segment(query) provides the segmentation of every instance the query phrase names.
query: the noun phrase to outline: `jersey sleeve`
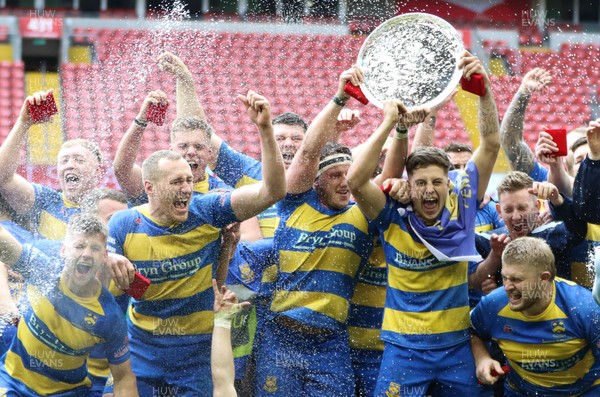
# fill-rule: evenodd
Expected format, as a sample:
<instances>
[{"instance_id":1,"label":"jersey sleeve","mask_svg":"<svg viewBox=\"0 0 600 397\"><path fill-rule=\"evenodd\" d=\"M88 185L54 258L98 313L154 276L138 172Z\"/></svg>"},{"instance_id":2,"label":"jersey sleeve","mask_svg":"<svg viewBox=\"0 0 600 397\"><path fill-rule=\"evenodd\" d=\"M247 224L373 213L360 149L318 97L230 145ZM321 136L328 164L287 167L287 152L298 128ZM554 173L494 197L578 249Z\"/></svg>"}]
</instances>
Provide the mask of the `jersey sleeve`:
<instances>
[{"instance_id":1,"label":"jersey sleeve","mask_svg":"<svg viewBox=\"0 0 600 397\"><path fill-rule=\"evenodd\" d=\"M120 364L128 360L130 355L129 342L127 332L127 327L124 314L115 305L111 313L112 318L110 322L110 327L107 327L104 337L105 341L105 352L107 360L111 364Z\"/></svg>"},{"instance_id":2,"label":"jersey sleeve","mask_svg":"<svg viewBox=\"0 0 600 397\"><path fill-rule=\"evenodd\" d=\"M233 193L232 191L225 191L221 192L211 193L203 195L194 195L190 204L190 209L192 209L196 212L200 213L204 220L208 223L218 228L222 228L229 224L239 221L234 212L231 205L231 197Z\"/></svg>"},{"instance_id":3,"label":"jersey sleeve","mask_svg":"<svg viewBox=\"0 0 600 397\"><path fill-rule=\"evenodd\" d=\"M484 296L481 300L477 305L471 312L470 317L470 324L471 332L480 338L485 341L489 340L491 338L490 334L489 323L489 318L495 318L495 315L491 317L490 309L488 304L489 296Z\"/></svg>"},{"instance_id":4,"label":"jersey sleeve","mask_svg":"<svg viewBox=\"0 0 600 397\"><path fill-rule=\"evenodd\" d=\"M220 149L219 154L214 172L228 185L237 188L249 184L256 183L262 179L262 164L258 161L235 150L223 142Z\"/></svg>"},{"instance_id":5,"label":"jersey sleeve","mask_svg":"<svg viewBox=\"0 0 600 397\"><path fill-rule=\"evenodd\" d=\"M530 171L529 175L534 181L535 182L546 182L548 177L548 170L537 161L535 161L533 169Z\"/></svg>"},{"instance_id":6,"label":"jersey sleeve","mask_svg":"<svg viewBox=\"0 0 600 397\"><path fill-rule=\"evenodd\" d=\"M132 215L131 216L133 210L126 210L124 211L120 211L114 214L110 219L108 224L109 234L107 241L107 247L109 252L123 255L124 251L123 247L127 233L131 226L127 221L133 222Z\"/></svg>"}]
</instances>

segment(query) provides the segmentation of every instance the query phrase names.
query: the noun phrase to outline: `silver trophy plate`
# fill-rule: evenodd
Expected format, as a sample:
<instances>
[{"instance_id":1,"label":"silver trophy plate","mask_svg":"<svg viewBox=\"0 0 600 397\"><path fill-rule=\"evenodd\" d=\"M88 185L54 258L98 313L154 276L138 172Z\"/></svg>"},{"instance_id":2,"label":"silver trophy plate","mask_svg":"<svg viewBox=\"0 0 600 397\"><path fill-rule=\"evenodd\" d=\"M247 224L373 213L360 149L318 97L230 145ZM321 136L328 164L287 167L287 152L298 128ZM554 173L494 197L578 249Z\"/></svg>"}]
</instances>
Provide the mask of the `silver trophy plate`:
<instances>
[{"instance_id":1,"label":"silver trophy plate","mask_svg":"<svg viewBox=\"0 0 600 397\"><path fill-rule=\"evenodd\" d=\"M464 50L462 39L458 32L446 21L433 15L422 13L408 13L389 19L376 28L365 40L360 50L357 62L364 74L364 82L360 87L367 99L381 109L385 100L392 99L400 100L408 107L432 107L442 102L458 84L462 74L457 67L458 61Z\"/></svg>"}]
</instances>

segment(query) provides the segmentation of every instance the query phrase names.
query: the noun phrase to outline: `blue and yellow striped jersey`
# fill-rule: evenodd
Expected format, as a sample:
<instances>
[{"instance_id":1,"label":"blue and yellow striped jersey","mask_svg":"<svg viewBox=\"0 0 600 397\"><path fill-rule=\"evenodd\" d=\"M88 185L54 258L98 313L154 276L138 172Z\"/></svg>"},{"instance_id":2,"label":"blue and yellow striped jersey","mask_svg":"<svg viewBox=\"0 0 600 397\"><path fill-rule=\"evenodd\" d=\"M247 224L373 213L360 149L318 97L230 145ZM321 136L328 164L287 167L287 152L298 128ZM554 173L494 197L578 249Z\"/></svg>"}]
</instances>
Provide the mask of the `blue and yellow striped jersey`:
<instances>
[{"instance_id":1,"label":"blue and yellow striped jersey","mask_svg":"<svg viewBox=\"0 0 600 397\"><path fill-rule=\"evenodd\" d=\"M496 202L490 201L485 207L477 210L475 225L475 232L489 232L500 228L505 226L505 223L499 215L496 208Z\"/></svg>"},{"instance_id":2,"label":"blue and yellow striped jersey","mask_svg":"<svg viewBox=\"0 0 600 397\"><path fill-rule=\"evenodd\" d=\"M212 279L215 271L220 249L220 229L226 225L238 221L231 207L231 192L194 195L191 201L188 218L185 222L174 225L162 225L152 218L146 205L115 213L109 223L109 251L124 255L134 264L139 272L151 280L151 284L140 301L132 298L128 313L128 319L132 336L156 345L166 346L192 344L202 341L209 341L213 325L213 302Z\"/></svg>"},{"instance_id":3,"label":"blue and yellow striped jersey","mask_svg":"<svg viewBox=\"0 0 600 397\"><path fill-rule=\"evenodd\" d=\"M373 351L382 352L384 345L380 338L385 303L387 271L384 251L379 238L377 236L374 240L374 247L368 261L368 265L362 268L357 277L353 295L350 304L348 319L348 329L351 352L353 356L364 359L369 354L365 351ZM378 353L377 358L381 358Z\"/></svg>"},{"instance_id":4,"label":"blue and yellow striped jersey","mask_svg":"<svg viewBox=\"0 0 600 397\"><path fill-rule=\"evenodd\" d=\"M242 285L258 295L265 294L262 284L264 270L276 264L278 259L275 251L273 239L263 239L252 242L241 242L237 245L235 253L230 262L228 274L226 281L226 285ZM265 296L270 297L269 292Z\"/></svg>"},{"instance_id":5,"label":"blue and yellow striped jersey","mask_svg":"<svg viewBox=\"0 0 600 397\"><path fill-rule=\"evenodd\" d=\"M247 185L257 183L262 180L262 163L254 159L235 150L224 142L221 146L216 166L214 172L227 184L236 188ZM273 206L264 211L257 216L260 226L263 238L272 238L278 226L279 222L276 205Z\"/></svg>"},{"instance_id":6,"label":"blue and yellow striped jersey","mask_svg":"<svg viewBox=\"0 0 600 397\"><path fill-rule=\"evenodd\" d=\"M506 291L498 289L483 298L471 315L471 326L476 335L485 340L493 340L497 342L507 358L511 368L507 378L507 383L511 388L528 395L553 396L569 396L578 395L588 389L600 376L600 308L593 299L590 291L572 282L557 277L553 284L553 299L544 312L536 316L526 316L521 312L511 311Z\"/></svg>"},{"instance_id":7,"label":"blue and yellow striped jersey","mask_svg":"<svg viewBox=\"0 0 600 397\"><path fill-rule=\"evenodd\" d=\"M120 364L129 359L129 348L125 318L111 294L98 283L98 293L92 298L82 298L73 294L60 277L63 266L62 261L49 258L38 250L27 245L23 245L23 253L14 268L27 278L26 302L22 306L22 316L18 326L17 334L4 358L4 369L13 380L20 382L41 395L52 395L56 393L82 389L82 394L90 385L86 362L91 350L99 344L103 344L106 357L111 364Z\"/></svg>"},{"instance_id":8,"label":"blue and yellow striped jersey","mask_svg":"<svg viewBox=\"0 0 600 397\"><path fill-rule=\"evenodd\" d=\"M311 189L303 194L289 195L279 203L280 224L275 236L275 247L279 254L279 271L271 309L275 313L288 316L298 321L314 327L336 330L345 330L350 300L354 290L355 278L360 266L364 266L372 249L373 237L369 233L367 220L356 205L352 204L341 210L333 210L322 205L319 200L315 191Z\"/></svg>"},{"instance_id":9,"label":"blue and yellow striped jersey","mask_svg":"<svg viewBox=\"0 0 600 397\"><path fill-rule=\"evenodd\" d=\"M469 336L468 261L439 261L413 231L405 214L406 210L397 202L388 197L384 208L373 222L382 237L388 272L386 300L381 336L384 341L405 347L417 349L435 349L448 347L467 340ZM474 245L475 236L474 225L477 208L477 198L478 172L473 162L469 162L463 178L466 183L456 183L446 201L446 208L451 214L450 219L460 225L464 238L459 241L441 236L443 245L449 249ZM429 240L430 245L441 250L440 245ZM441 225L434 225L435 230Z\"/></svg>"},{"instance_id":10,"label":"blue and yellow striped jersey","mask_svg":"<svg viewBox=\"0 0 600 397\"><path fill-rule=\"evenodd\" d=\"M62 240L66 233L66 226L71 216L79 213L80 209L79 205L68 200L62 193L47 187L36 184L32 184L35 195L35 202L32 210L34 226L41 238L52 240Z\"/></svg>"},{"instance_id":11,"label":"blue and yellow striped jersey","mask_svg":"<svg viewBox=\"0 0 600 397\"><path fill-rule=\"evenodd\" d=\"M595 248L600 246L600 225L592 224L588 223L587 228L587 233L584 241L571 249L569 253L570 272L571 272L569 279L589 289L592 288L594 280L594 254Z\"/></svg>"}]
</instances>

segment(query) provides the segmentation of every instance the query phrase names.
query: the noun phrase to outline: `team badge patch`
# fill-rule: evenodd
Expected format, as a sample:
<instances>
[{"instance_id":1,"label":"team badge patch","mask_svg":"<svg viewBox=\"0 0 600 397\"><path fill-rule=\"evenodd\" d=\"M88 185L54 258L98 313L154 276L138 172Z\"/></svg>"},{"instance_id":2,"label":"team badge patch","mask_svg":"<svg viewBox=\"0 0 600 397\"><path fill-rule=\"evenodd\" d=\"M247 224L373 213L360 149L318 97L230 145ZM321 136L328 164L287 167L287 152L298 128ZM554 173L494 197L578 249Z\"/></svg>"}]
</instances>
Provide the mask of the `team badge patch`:
<instances>
[{"instance_id":1,"label":"team badge patch","mask_svg":"<svg viewBox=\"0 0 600 397\"><path fill-rule=\"evenodd\" d=\"M400 395L400 384L394 382L390 382L390 384L385 394L386 394L387 397L399 397Z\"/></svg>"},{"instance_id":2,"label":"team badge patch","mask_svg":"<svg viewBox=\"0 0 600 397\"><path fill-rule=\"evenodd\" d=\"M255 275L253 271L250 267L248 263L244 263L240 265L239 266L240 274L244 281L249 282L250 282L254 279Z\"/></svg>"},{"instance_id":3,"label":"team badge patch","mask_svg":"<svg viewBox=\"0 0 600 397\"><path fill-rule=\"evenodd\" d=\"M552 332L556 334L559 333L565 333L566 330L564 325L564 321L553 321L552 324Z\"/></svg>"},{"instance_id":4,"label":"team badge patch","mask_svg":"<svg viewBox=\"0 0 600 397\"><path fill-rule=\"evenodd\" d=\"M277 386L277 378L274 376L267 376L267 378L264 386L263 389L267 391L272 393L277 391L278 387Z\"/></svg>"}]
</instances>

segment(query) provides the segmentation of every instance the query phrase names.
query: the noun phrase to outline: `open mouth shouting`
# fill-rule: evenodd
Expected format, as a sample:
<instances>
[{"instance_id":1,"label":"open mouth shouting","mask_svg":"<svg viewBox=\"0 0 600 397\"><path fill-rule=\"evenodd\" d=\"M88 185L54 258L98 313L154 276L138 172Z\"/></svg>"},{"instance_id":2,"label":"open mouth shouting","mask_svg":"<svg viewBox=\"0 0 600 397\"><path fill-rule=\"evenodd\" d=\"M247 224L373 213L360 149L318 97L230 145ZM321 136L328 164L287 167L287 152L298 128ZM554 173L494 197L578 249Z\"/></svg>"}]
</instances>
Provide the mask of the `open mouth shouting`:
<instances>
[{"instance_id":1,"label":"open mouth shouting","mask_svg":"<svg viewBox=\"0 0 600 397\"><path fill-rule=\"evenodd\" d=\"M77 274L83 276L87 275L91 270L93 266L90 264L79 262L78 264L77 262L76 268Z\"/></svg>"},{"instance_id":2,"label":"open mouth shouting","mask_svg":"<svg viewBox=\"0 0 600 397\"><path fill-rule=\"evenodd\" d=\"M431 197L427 197L422 200L422 206L425 213L432 215L436 214L438 207L438 199L436 198Z\"/></svg>"},{"instance_id":3,"label":"open mouth shouting","mask_svg":"<svg viewBox=\"0 0 600 397\"><path fill-rule=\"evenodd\" d=\"M190 160L188 160L188 164L189 164L192 171L194 173L199 169L199 165L196 161Z\"/></svg>"},{"instance_id":4,"label":"open mouth shouting","mask_svg":"<svg viewBox=\"0 0 600 397\"><path fill-rule=\"evenodd\" d=\"M173 204L177 213L185 215L188 211L188 206L190 198L188 197L186 198L180 197L174 199Z\"/></svg>"},{"instance_id":5,"label":"open mouth shouting","mask_svg":"<svg viewBox=\"0 0 600 397\"><path fill-rule=\"evenodd\" d=\"M80 180L79 176L73 173L65 173L64 178L65 184L67 188L74 188L78 186Z\"/></svg>"}]
</instances>

